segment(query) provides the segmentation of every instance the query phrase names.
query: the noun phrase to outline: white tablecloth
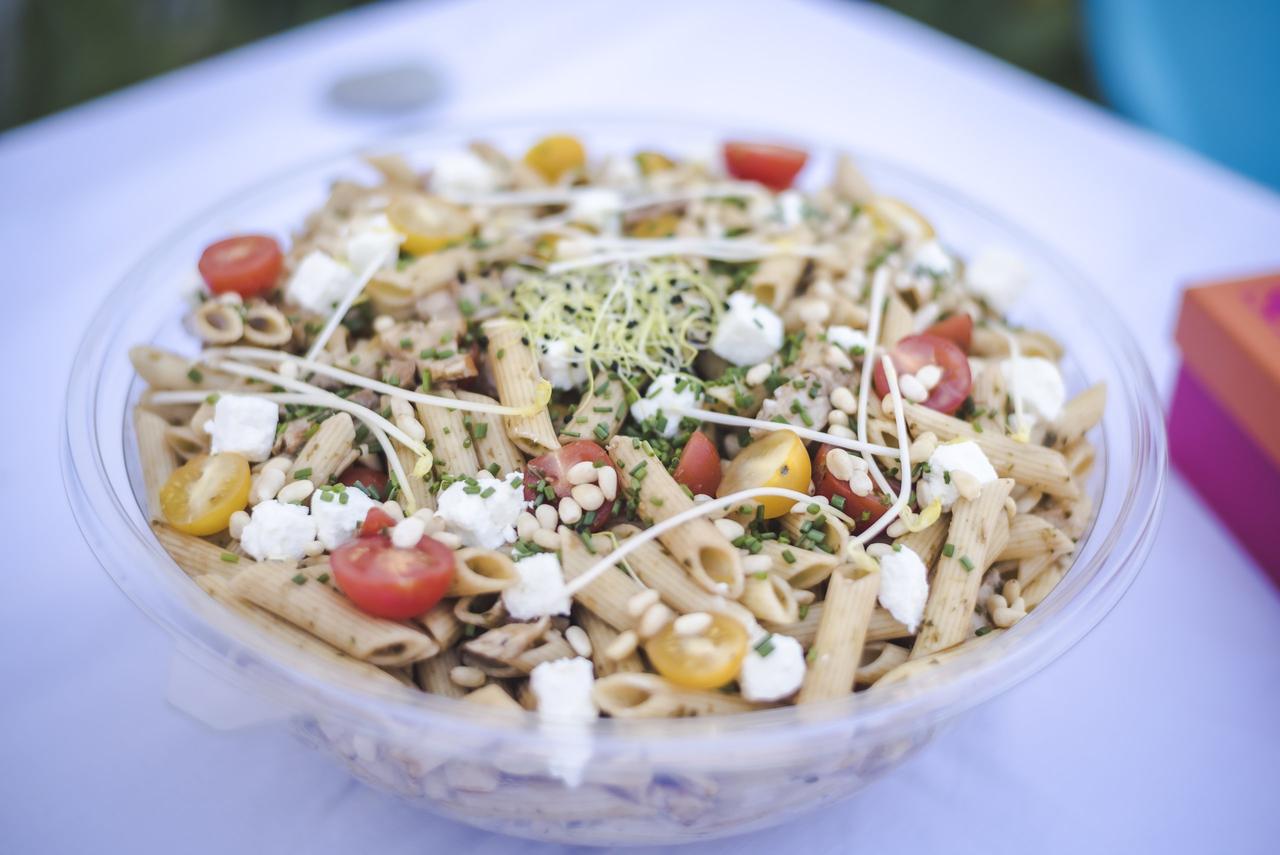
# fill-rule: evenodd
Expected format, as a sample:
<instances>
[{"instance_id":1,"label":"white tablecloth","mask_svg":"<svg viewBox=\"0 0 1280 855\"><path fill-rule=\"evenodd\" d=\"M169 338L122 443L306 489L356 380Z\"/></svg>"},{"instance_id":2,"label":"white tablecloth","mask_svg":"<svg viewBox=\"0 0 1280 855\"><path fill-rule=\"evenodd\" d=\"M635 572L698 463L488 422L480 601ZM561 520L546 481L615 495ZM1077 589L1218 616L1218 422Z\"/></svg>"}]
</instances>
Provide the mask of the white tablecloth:
<instances>
[{"instance_id":1,"label":"white tablecloth","mask_svg":"<svg viewBox=\"0 0 1280 855\"><path fill-rule=\"evenodd\" d=\"M508 3L389 4L305 27L0 136L0 240L7 325L3 361L12 371L3 427L4 589L0 608L0 852L32 852L500 852L524 845L438 820L364 788L276 730L212 733L165 704L170 642L113 587L76 534L57 472L62 390L74 343L101 295L163 232L220 196L298 161L387 132L394 120L351 117L326 105L323 92L344 71L425 58L447 73L448 97L417 121L452 122L517 114L619 111L711 117L849 141L929 172L1030 227L1100 281L1141 342L1166 391L1177 359L1169 341L1180 286L1197 278L1280 266L1280 198L983 55L875 8L831 2ZM1280 748L1280 596L1175 478L1156 549L1131 593L1095 633L1047 671L965 719L905 766L850 802L753 837L700 847L703 851L907 852L1274 852L1280 829L1274 791Z\"/></svg>"}]
</instances>

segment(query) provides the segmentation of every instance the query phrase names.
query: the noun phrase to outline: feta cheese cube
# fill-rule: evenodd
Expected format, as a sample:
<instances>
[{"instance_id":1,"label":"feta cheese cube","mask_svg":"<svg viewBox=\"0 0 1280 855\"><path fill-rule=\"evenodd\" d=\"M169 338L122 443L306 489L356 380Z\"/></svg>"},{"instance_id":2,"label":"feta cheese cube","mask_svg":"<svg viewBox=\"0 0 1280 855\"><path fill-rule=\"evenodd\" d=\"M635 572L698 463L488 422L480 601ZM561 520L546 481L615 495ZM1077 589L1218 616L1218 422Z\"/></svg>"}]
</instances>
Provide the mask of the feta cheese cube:
<instances>
[{"instance_id":1,"label":"feta cheese cube","mask_svg":"<svg viewBox=\"0 0 1280 855\"><path fill-rule=\"evenodd\" d=\"M751 701L767 702L780 700L796 692L803 682L806 670L804 651L800 643L793 637L775 633L767 637L766 654L762 655L759 650L765 638L755 641L743 660L738 677L739 686L743 697Z\"/></svg>"},{"instance_id":2,"label":"feta cheese cube","mask_svg":"<svg viewBox=\"0 0 1280 855\"><path fill-rule=\"evenodd\" d=\"M571 346L564 341L541 339L538 344L540 374L556 389L572 390L588 381L587 361L583 355L574 353Z\"/></svg>"},{"instance_id":3,"label":"feta cheese cube","mask_svg":"<svg viewBox=\"0 0 1280 855\"><path fill-rule=\"evenodd\" d=\"M488 472L477 473L475 481L481 488L479 492L467 492L468 484L462 481L455 482L438 495L436 517L444 522L449 529L459 535L464 545L493 549L516 540L515 524L520 514L526 507L522 479L519 473L496 478ZM491 488L492 492L487 496L481 495Z\"/></svg>"},{"instance_id":4,"label":"feta cheese cube","mask_svg":"<svg viewBox=\"0 0 1280 855\"><path fill-rule=\"evenodd\" d=\"M752 294L741 290L728 296L726 311L721 317L710 344L712 351L733 365L746 366L765 361L781 348L784 336L784 325L782 320L772 309L759 303Z\"/></svg>"},{"instance_id":5,"label":"feta cheese cube","mask_svg":"<svg viewBox=\"0 0 1280 855\"><path fill-rule=\"evenodd\" d=\"M430 186L434 192L449 195L483 194L497 190L501 182L501 178L495 169L476 153L467 149L442 153L433 160L430 176Z\"/></svg>"},{"instance_id":6,"label":"feta cheese cube","mask_svg":"<svg viewBox=\"0 0 1280 855\"><path fill-rule=\"evenodd\" d=\"M921 244L916 250L912 257L912 266L917 271L939 277L949 277L955 272L955 260L945 251L937 240L930 240Z\"/></svg>"},{"instance_id":7,"label":"feta cheese cube","mask_svg":"<svg viewBox=\"0 0 1280 855\"><path fill-rule=\"evenodd\" d=\"M514 563L520 579L515 583L502 591L502 599L509 615L518 620L529 620L551 615L569 615L571 607L571 598L566 591L561 564L555 553L548 552L532 555Z\"/></svg>"},{"instance_id":8,"label":"feta cheese cube","mask_svg":"<svg viewBox=\"0 0 1280 855\"><path fill-rule=\"evenodd\" d=\"M966 266L965 279L970 290L987 301L995 309L1005 311L1013 304L1029 282L1030 274L1019 257L1009 251L997 248L990 248L977 253Z\"/></svg>"},{"instance_id":9,"label":"feta cheese cube","mask_svg":"<svg viewBox=\"0 0 1280 855\"><path fill-rule=\"evenodd\" d=\"M1064 381L1056 365L1051 361L1042 357L1023 357L1016 359L1001 360L1000 367L1009 394L1020 394L1026 414L1052 422L1060 416L1067 399Z\"/></svg>"},{"instance_id":10,"label":"feta cheese cube","mask_svg":"<svg viewBox=\"0 0 1280 855\"><path fill-rule=\"evenodd\" d=\"M975 441L967 440L939 445L928 458L928 470L917 483L917 494L922 507L936 499L940 501L944 509L950 508L959 498L957 487L952 481L952 473L961 472L969 474L981 485L994 481L998 476L982 449Z\"/></svg>"},{"instance_id":11,"label":"feta cheese cube","mask_svg":"<svg viewBox=\"0 0 1280 855\"><path fill-rule=\"evenodd\" d=\"M778 194L775 198L777 220L786 228L793 228L803 224L806 204L802 194L794 190L787 190Z\"/></svg>"},{"instance_id":12,"label":"feta cheese cube","mask_svg":"<svg viewBox=\"0 0 1280 855\"><path fill-rule=\"evenodd\" d=\"M394 264L404 237L392 227L384 212L354 226L349 233L346 242L346 256L352 272L358 274L380 259L383 261L380 267Z\"/></svg>"},{"instance_id":13,"label":"feta cheese cube","mask_svg":"<svg viewBox=\"0 0 1280 855\"><path fill-rule=\"evenodd\" d=\"M311 513L317 532L316 536L327 551L332 551L355 537L355 533L371 509L380 505L357 488L347 488L341 492L323 487L312 494L310 503Z\"/></svg>"},{"instance_id":14,"label":"feta cheese cube","mask_svg":"<svg viewBox=\"0 0 1280 855\"><path fill-rule=\"evenodd\" d=\"M279 413L278 404L255 396L228 394L220 394L214 406L214 418L204 424L204 428L211 438L211 452L215 454L223 452L235 452L243 455L251 461L265 461L270 455L274 445Z\"/></svg>"},{"instance_id":15,"label":"feta cheese cube","mask_svg":"<svg viewBox=\"0 0 1280 855\"><path fill-rule=\"evenodd\" d=\"M592 694L594 681L592 661L581 657L569 658L537 664L530 674L530 689L535 699L542 729L554 735L557 740L557 752L549 759L548 770L552 775L570 786L579 785L592 752L589 732L585 727L599 716Z\"/></svg>"},{"instance_id":16,"label":"feta cheese cube","mask_svg":"<svg viewBox=\"0 0 1280 855\"><path fill-rule=\"evenodd\" d=\"M852 351L856 348L861 348L860 352L865 353L868 346L868 339L865 331L841 325L836 325L827 328L825 335L828 342L845 351Z\"/></svg>"},{"instance_id":17,"label":"feta cheese cube","mask_svg":"<svg viewBox=\"0 0 1280 855\"><path fill-rule=\"evenodd\" d=\"M581 188L575 193L568 212L570 219L575 222L604 227L616 218L622 207L622 196L615 189L597 188Z\"/></svg>"},{"instance_id":18,"label":"feta cheese cube","mask_svg":"<svg viewBox=\"0 0 1280 855\"><path fill-rule=\"evenodd\" d=\"M309 514L307 508L296 504L286 504L273 499L259 503L252 510L251 519L242 532L240 542L247 553L257 560L300 560L305 556L307 545L316 539L316 524Z\"/></svg>"},{"instance_id":19,"label":"feta cheese cube","mask_svg":"<svg viewBox=\"0 0 1280 855\"><path fill-rule=\"evenodd\" d=\"M878 602L896 619L902 623L914 634L923 614L928 595L927 569L918 554L907 546L895 547L880 557L879 562L881 575Z\"/></svg>"},{"instance_id":20,"label":"feta cheese cube","mask_svg":"<svg viewBox=\"0 0 1280 855\"><path fill-rule=\"evenodd\" d=\"M323 315L329 314L342 299L352 285L353 277L350 269L323 251L315 250L304 257L294 272L286 287L286 295L289 301L313 313Z\"/></svg>"},{"instance_id":21,"label":"feta cheese cube","mask_svg":"<svg viewBox=\"0 0 1280 855\"><path fill-rule=\"evenodd\" d=\"M644 396L636 400L630 407L631 416L639 423L660 415L666 420L659 432L665 437L674 437L678 431L681 410L696 407L698 403L698 393L695 384L686 377L671 373L658 375L651 383ZM677 391L677 385L682 384L682 388Z\"/></svg>"}]
</instances>

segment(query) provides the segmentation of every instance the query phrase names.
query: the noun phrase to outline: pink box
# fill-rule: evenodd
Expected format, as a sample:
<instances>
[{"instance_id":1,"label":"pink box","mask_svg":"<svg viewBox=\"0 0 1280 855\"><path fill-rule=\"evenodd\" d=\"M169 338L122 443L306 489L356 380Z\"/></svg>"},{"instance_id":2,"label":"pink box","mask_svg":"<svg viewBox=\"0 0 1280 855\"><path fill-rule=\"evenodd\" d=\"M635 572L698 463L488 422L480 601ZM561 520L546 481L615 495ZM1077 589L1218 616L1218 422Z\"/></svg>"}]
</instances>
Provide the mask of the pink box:
<instances>
[{"instance_id":1,"label":"pink box","mask_svg":"<svg viewBox=\"0 0 1280 855\"><path fill-rule=\"evenodd\" d=\"M1175 336L1184 356L1168 418L1171 460L1209 507L1279 585L1280 581L1280 273L1196 287L1185 291Z\"/></svg>"}]
</instances>

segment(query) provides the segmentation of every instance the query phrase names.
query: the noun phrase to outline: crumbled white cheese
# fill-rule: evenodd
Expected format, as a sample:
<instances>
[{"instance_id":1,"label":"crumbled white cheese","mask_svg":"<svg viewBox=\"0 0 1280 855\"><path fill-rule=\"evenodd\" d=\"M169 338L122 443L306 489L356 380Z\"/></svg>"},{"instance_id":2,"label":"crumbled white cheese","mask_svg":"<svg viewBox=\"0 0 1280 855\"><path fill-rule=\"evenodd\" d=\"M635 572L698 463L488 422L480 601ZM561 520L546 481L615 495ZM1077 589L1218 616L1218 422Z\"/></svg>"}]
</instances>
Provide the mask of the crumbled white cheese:
<instances>
[{"instance_id":1,"label":"crumbled white cheese","mask_svg":"<svg viewBox=\"0 0 1280 855\"><path fill-rule=\"evenodd\" d=\"M710 344L712 351L732 364L742 366L753 365L768 359L781 348L784 336L784 325L782 319L768 307L758 303L754 296L744 291L738 291L728 296L727 310L721 317Z\"/></svg>"},{"instance_id":2,"label":"crumbled white cheese","mask_svg":"<svg viewBox=\"0 0 1280 855\"><path fill-rule=\"evenodd\" d=\"M571 346L564 341L541 339L538 344L540 374L557 390L572 390L588 381L587 361L582 354L575 354Z\"/></svg>"},{"instance_id":3,"label":"crumbled white cheese","mask_svg":"<svg viewBox=\"0 0 1280 855\"><path fill-rule=\"evenodd\" d=\"M211 438L211 452L215 454L223 452L235 452L241 454L251 461L265 461L269 457L274 445L279 412L277 404L255 396L227 394L221 394L214 406L214 418L204 423L204 428Z\"/></svg>"},{"instance_id":4,"label":"crumbled white cheese","mask_svg":"<svg viewBox=\"0 0 1280 855\"><path fill-rule=\"evenodd\" d=\"M615 187L630 188L642 183L643 176L634 157L626 156L609 156L605 161L601 170L600 178L602 183Z\"/></svg>"},{"instance_id":5,"label":"crumbled white cheese","mask_svg":"<svg viewBox=\"0 0 1280 855\"><path fill-rule=\"evenodd\" d=\"M659 432L665 437L674 437L678 431L681 410L697 407L698 397L696 386L687 378L677 374L667 373L658 376L651 383L644 396L636 400L630 407L631 417L641 423L660 414L666 420ZM685 384L677 392L677 384Z\"/></svg>"},{"instance_id":6,"label":"crumbled white cheese","mask_svg":"<svg viewBox=\"0 0 1280 855\"><path fill-rule=\"evenodd\" d=\"M765 702L781 700L797 691L803 682L806 669L804 652L800 643L793 637L775 633L767 637L767 642L762 639L753 643L743 660L738 677L739 686L743 697L749 701ZM761 655L758 650L762 643L773 648L765 655Z\"/></svg>"},{"instance_id":7,"label":"crumbled white cheese","mask_svg":"<svg viewBox=\"0 0 1280 855\"><path fill-rule=\"evenodd\" d=\"M348 234L346 242L346 252L347 260L353 272L358 273L363 271L378 259L382 260L382 266L393 264L398 256L399 248L404 239L403 235L394 230L385 214L382 213L354 225Z\"/></svg>"},{"instance_id":8,"label":"crumbled white cheese","mask_svg":"<svg viewBox=\"0 0 1280 855\"><path fill-rule=\"evenodd\" d=\"M495 478L492 474L482 471L476 475L475 481L481 487L479 492L467 493L468 484L464 481L456 481L438 495L436 517L444 522L449 529L459 535L464 545L493 549L514 541L516 537L515 524L520 514L526 507L523 484L519 474ZM493 492L487 496L481 495L491 488Z\"/></svg>"},{"instance_id":9,"label":"crumbled white cheese","mask_svg":"<svg viewBox=\"0 0 1280 855\"><path fill-rule=\"evenodd\" d=\"M592 688L594 681L594 667L591 661L582 657L574 657L539 663L530 673L530 687L537 702L537 710L539 717L550 720L563 721L590 721L598 716L597 708L592 698Z\"/></svg>"},{"instance_id":10,"label":"crumbled white cheese","mask_svg":"<svg viewBox=\"0 0 1280 855\"><path fill-rule=\"evenodd\" d=\"M940 277L950 276L954 273L955 265L954 259L945 251L937 240L930 240L921 244L916 250L912 258L912 266L918 271Z\"/></svg>"},{"instance_id":11,"label":"crumbled white cheese","mask_svg":"<svg viewBox=\"0 0 1280 855\"><path fill-rule=\"evenodd\" d=\"M476 153L466 149L444 152L435 158L432 165L430 177L430 185L433 191L444 195L457 194L461 195L489 193L498 189L500 184L500 178L495 169Z\"/></svg>"},{"instance_id":12,"label":"crumbled white cheese","mask_svg":"<svg viewBox=\"0 0 1280 855\"><path fill-rule=\"evenodd\" d=\"M573 788L580 784L592 750L587 725L599 716L592 692L594 681L592 661L581 657L539 663L530 673L530 689L535 699L537 712L543 729L556 735L558 750L549 758L548 769L551 774Z\"/></svg>"},{"instance_id":13,"label":"crumbled white cheese","mask_svg":"<svg viewBox=\"0 0 1280 855\"><path fill-rule=\"evenodd\" d=\"M826 338L828 342L845 351L851 351L861 348L861 352L865 352L868 345L868 339L865 331L841 325L830 326L826 331Z\"/></svg>"},{"instance_id":14,"label":"crumbled white cheese","mask_svg":"<svg viewBox=\"0 0 1280 855\"><path fill-rule=\"evenodd\" d=\"M928 595L927 569L917 553L908 547L903 546L894 548L880 557L879 562L881 576L878 601L897 620L905 625L910 633L914 634L923 614Z\"/></svg>"},{"instance_id":15,"label":"crumbled white cheese","mask_svg":"<svg viewBox=\"0 0 1280 855\"><path fill-rule=\"evenodd\" d=\"M305 256L294 272L286 287L286 295L288 300L314 313L325 315L330 313L351 287L353 275L350 269L323 251L315 250Z\"/></svg>"},{"instance_id":16,"label":"crumbled white cheese","mask_svg":"<svg viewBox=\"0 0 1280 855\"><path fill-rule=\"evenodd\" d=\"M785 228L793 228L803 224L806 204L803 195L794 190L787 190L778 194L775 198L777 218Z\"/></svg>"},{"instance_id":17,"label":"crumbled white cheese","mask_svg":"<svg viewBox=\"0 0 1280 855\"><path fill-rule=\"evenodd\" d=\"M251 519L242 532L240 542L245 551L256 560L301 560L306 553L306 546L316 539L316 523L310 516L306 507L295 504L284 504L272 499L260 503L252 509Z\"/></svg>"},{"instance_id":18,"label":"crumbled white cheese","mask_svg":"<svg viewBox=\"0 0 1280 855\"><path fill-rule=\"evenodd\" d=\"M916 490L922 508L938 498L944 508L950 508L958 498L958 490L952 479L955 472L963 472L973 477L980 486L993 481L999 477L979 445L975 441L968 440L939 445L927 460L928 470L917 483Z\"/></svg>"},{"instance_id":19,"label":"crumbled white cheese","mask_svg":"<svg viewBox=\"0 0 1280 855\"><path fill-rule=\"evenodd\" d=\"M556 553L546 552L532 555L515 562L515 567L520 577L517 582L502 591L502 601L509 615L516 620L529 620L551 615L568 615L571 608L571 599L566 589L561 565Z\"/></svg>"},{"instance_id":20,"label":"crumbled white cheese","mask_svg":"<svg viewBox=\"0 0 1280 855\"><path fill-rule=\"evenodd\" d=\"M1001 248L991 248L978 253L965 268L965 279L970 290L987 300L992 307L1002 311L1007 310L1017 299L1030 280L1030 273L1017 255Z\"/></svg>"},{"instance_id":21,"label":"crumbled white cheese","mask_svg":"<svg viewBox=\"0 0 1280 855\"><path fill-rule=\"evenodd\" d=\"M311 513L316 529L316 537L327 551L332 551L353 538L357 530L364 520L370 509L379 505L358 488L348 488L342 491L330 490L323 488L312 493L310 504Z\"/></svg>"},{"instance_id":22,"label":"crumbled white cheese","mask_svg":"<svg viewBox=\"0 0 1280 855\"><path fill-rule=\"evenodd\" d=\"M584 188L575 193L568 212L570 219L574 222L602 227L615 219L622 205L622 196L615 189L598 188Z\"/></svg>"},{"instance_id":23,"label":"crumbled white cheese","mask_svg":"<svg viewBox=\"0 0 1280 855\"><path fill-rule=\"evenodd\" d=\"M1024 407L1030 415L1052 422L1060 416L1067 397L1064 381L1056 365L1051 361L1042 357L1022 357L1016 360L1006 359L1001 361L1000 367L1006 387L1011 394L1017 393L1021 398Z\"/></svg>"}]
</instances>

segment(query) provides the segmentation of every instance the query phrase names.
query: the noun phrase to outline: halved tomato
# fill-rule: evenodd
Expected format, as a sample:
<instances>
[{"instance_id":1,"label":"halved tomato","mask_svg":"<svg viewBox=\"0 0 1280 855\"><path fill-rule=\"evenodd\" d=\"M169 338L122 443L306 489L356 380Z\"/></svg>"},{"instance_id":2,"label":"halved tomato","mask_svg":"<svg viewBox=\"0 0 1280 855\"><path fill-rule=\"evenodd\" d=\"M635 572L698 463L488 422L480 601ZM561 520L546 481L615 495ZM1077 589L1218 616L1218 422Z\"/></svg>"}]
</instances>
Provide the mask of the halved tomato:
<instances>
[{"instance_id":1,"label":"halved tomato","mask_svg":"<svg viewBox=\"0 0 1280 855\"><path fill-rule=\"evenodd\" d=\"M855 522L855 533L860 533L881 517L888 509L892 499L874 491L866 496L859 496L850 489L848 482L839 480L827 470L825 463L826 454L834 447L827 444L822 444L815 455L813 466L813 478L817 494L824 496ZM843 504L835 499L838 497L843 500Z\"/></svg>"},{"instance_id":2,"label":"halved tomato","mask_svg":"<svg viewBox=\"0 0 1280 855\"><path fill-rule=\"evenodd\" d=\"M330 563L335 583L357 608L371 615L391 620L407 620L429 611L444 596L455 573L455 559L453 550L425 535L413 548L396 548L385 535L359 537L331 552Z\"/></svg>"},{"instance_id":3,"label":"halved tomato","mask_svg":"<svg viewBox=\"0 0 1280 855\"><path fill-rule=\"evenodd\" d=\"M927 333L903 337L889 352L897 372L914 374L926 365L935 364L942 370L942 377L922 404L943 413L952 414L962 405L972 388L972 379L966 354L951 340ZM881 397L889 393L888 381L882 364L877 361L874 379L876 391Z\"/></svg>"},{"instance_id":4,"label":"halved tomato","mask_svg":"<svg viewBox=\"0 0 1280 855\"><path fill-rule=\"evenodd\" d=\"M395 526L396 520L385 511L378 507L374 507L368 511L358 533L362 537L381 534L384 530Z\"/></svg>"},{"instance_id":5,"label":"halved tomato","mask_svg":"<svg viewBox=\"0 0 1280 855\"><path fill-rule=\"evenodd\" d=\"M199 272L212 293L217 294L235 292L246 298L260 295L275 285L283 266L283 256L277 240L264 235L239 235L218 241L208 246L203 252L198 263Z\"/></svg>"},{"instance_id":6,"label":"halved tomato","mask_svg":"<svg viewBox=\"0 0 1280 855\"><path fill-rule=\"evenodd\" d=\"M527 465L525 477L525 498L529 501L541 502L547 498L538 486L543 482L553 490L557 500L569 495L573 485L568 483L567 473L575 464L585 461L617 469L603 448L592 440L577 440L556 450L530 460ZM613 502L607 502L595 512L596 516L588 526L592 531L599 531L607 524L612 514Z\"/></svg>"},{"instance_id":7,"label":"halved tomato","mask_svg":"<svg viewBox=\"0 0 1280 855\"><path fill-rule=\"evenodd\" d=\"M696 430L690 437L682 451L674 473L675 480L689 488L695 494L714 496L722 477L720 456L713 442L704 434Z\"/></svg>"},{"instance_id":8,"label":"halved tomato","mask_svg":"<svg viewBox=\"0 0 1280 855\"><path fill-rule=\"evenodd\" d=\"M205 536L217 533L227 528L232 513L246 508L251 484L250 465L245 457L232 451L194 457L172 473L162 487L159 496L162 513L169 524L179 530L192 535Z\"/></svg>"},{"instance_id":9,"label":"halved tomato","mask_svg":"<svg viewBox=\"0 0 1280 855\"><path fill-rule=\"evenodd\" d=\"M772 190L779 191L788 189L807 161L807 151L780 145L734 141L727 141L723 150L726 168L730 175L739 179L758 182Z\"/></svg>"},{"instance_id":10,"label":"halved tomato","mask_svg":"<svg viewBox=\"0 0 1280 855\"><path fill-rule=\"evenodd\" d=\"M939 321L926 329L923 333L947 339L953 342L967 354L971 348L973 321L970 315L966 313L958 313Z\"/></svg>"}]
</instances>

